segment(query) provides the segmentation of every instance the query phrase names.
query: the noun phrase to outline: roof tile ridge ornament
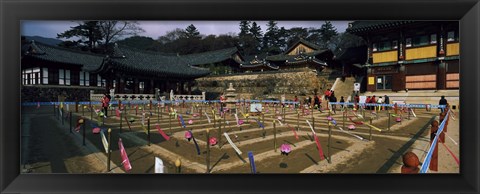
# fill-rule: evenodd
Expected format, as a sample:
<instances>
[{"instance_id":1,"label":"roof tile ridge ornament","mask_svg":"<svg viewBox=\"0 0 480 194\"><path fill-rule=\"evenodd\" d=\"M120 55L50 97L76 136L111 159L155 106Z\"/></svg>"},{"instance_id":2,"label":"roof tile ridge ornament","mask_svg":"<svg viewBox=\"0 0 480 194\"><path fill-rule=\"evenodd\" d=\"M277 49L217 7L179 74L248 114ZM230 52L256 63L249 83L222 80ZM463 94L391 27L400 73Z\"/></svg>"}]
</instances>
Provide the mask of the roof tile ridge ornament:
<instances>
[{"instance_id":1,"label":"roof tile ridge ornament","mask_svg":"<svg viewBox=\"0 0 480 194\"><path fill-rule=\"evenodd\" d=\"M119 48L118 44L116 43L114 43L114 46L112 54L110 57L111 58L126 58L126 57L123 53Z\"/></svg>"},{"instance_id":2,"label":"roof tile ridge ornament","mask_svg":"<svg viewBox=\"0 0 480 194\"><path fill-rule=\"evenodd\" d=\"M41 49L36 45L34 40L31 40L30 44L28 48L28 49L25 54L26 54L43 55L47 53Z\"/></svg>"}]
</instances>

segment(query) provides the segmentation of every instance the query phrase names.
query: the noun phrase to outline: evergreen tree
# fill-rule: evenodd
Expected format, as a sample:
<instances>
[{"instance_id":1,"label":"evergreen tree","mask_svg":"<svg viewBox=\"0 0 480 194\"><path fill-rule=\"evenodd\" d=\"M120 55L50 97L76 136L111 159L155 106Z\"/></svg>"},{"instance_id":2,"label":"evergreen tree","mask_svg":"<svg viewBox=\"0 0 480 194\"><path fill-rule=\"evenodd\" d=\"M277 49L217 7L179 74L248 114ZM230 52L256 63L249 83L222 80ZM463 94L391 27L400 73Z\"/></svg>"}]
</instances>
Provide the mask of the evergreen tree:
<instances>
[{"instance_id":1,"label":"evergreen tree","mask_svg":"<svg viewBox=\"0 0 480 194\"><path fill-rule=\"evenodd\" d=\"M189 25L185 30L185 38L190 39L199 39L201 38L200 33L197 29L193 24Z\"/></svg>"},{"instance_id":2,"label":"evergreen tree","mask_svg":"<svg viewBox=\"0 0 480 194\"><path fill-rule=\"evenodd\" d=\"M267 30L265 33L263 40L263 50L264 52L268 52L270 54L277 54L281 52L279 41L280 37L279 36L280 30L278 27L276 22L274 21L269 21L267 24Z\"/></svg>"},{"instance_id":3,"label":"evergreen tree","mask_svg":"<svg viewBox=\"0 0 480 194\"><path fill-rule=\"evenodd\" d=\"M243 20L245 21L240 21L240 30L239 37L243 37L249 34L250 34L250 21L247 21Z\"/></svg>"},{"instance_id":4,"label":"evergreen tree","mask_svg":"<svg viewBox=\"0 0 480 194\"><path fill-rule=\"evenodd\" d=\"M261 27L255 22L253 22L251 27L250 29L250 33L253 39L252 45L255 51L255 54L257 54L260 52L262 43L262 39L263 35L262 34Z\"/></svg>"},{"instance_id":5,"label":"evergreen tree","mask_svg":"<svg viewBox=\"0 0 480 194\"><path fill-rule=\"evenodd\" d=\"M77 45L83 45L87 46L89 50L90 50L94 49L97 45L103 39L102 34L99 27L99 22L97 21L82 21L84 22L79 22L77 26L71 27L71 29L59 34L57 34L57 38L64 38L69 39L75 37L80 38L80 40L74 41L68 41L64 44L60 44L63 45L70 45L68 46ZM78 43L76 44L71 44L73 43Z\"/></svg>"},{"instance_id":6,"label":"evergreen tree","mask_svg":"<svg viewBox=\"0 0 480 194\"><path fill-rule=\"evenodd\" d=\"M326 21L321 27L319 30L319 31L321 35L321 41L324 45L324 47L328 47L332 38L338 35L338 33L336 29L331 23L330 21Z\"/></svg>"}]
</instances>

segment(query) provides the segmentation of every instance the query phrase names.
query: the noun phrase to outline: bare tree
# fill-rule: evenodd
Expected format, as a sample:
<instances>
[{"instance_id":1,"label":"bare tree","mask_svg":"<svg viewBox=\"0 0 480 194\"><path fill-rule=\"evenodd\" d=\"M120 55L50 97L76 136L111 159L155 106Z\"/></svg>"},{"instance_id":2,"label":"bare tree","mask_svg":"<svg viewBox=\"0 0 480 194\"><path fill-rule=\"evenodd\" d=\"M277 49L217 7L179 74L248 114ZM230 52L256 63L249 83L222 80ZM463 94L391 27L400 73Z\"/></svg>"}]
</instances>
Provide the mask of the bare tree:
<instances>
[{"instance_id":1,"label":"bare tree","mask_svg":"<svg viewBox=\"0 0 480 194\"><path fill-rule=\"evenodd\" d=\"M99 27L103 37L105 47L106 45L107 47L110 43L115 41L120 37L136 35L141 32L145 32L142 28L138 26L138 22L134 21L99 21Z\"/></svg>"}]
</instances>

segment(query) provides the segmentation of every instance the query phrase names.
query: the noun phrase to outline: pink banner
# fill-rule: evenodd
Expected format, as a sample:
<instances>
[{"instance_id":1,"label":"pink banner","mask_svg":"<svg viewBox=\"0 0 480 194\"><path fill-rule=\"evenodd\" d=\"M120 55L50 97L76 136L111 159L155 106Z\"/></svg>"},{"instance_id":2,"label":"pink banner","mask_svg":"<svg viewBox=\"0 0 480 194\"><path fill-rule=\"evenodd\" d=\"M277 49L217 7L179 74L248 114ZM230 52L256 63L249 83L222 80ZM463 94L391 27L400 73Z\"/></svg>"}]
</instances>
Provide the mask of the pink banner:
<instances>
[{"instance_id":1,"label":"pink banner","mask_svg":"<svg viewBox=\"0 0 480 194\"><path fill-rule=\"evenodd\" d=\"M290 129L291 127L291 131L292 130L294 134L296 139L298 140L299 139L297 134L295 130L295 129L288 124L287 125Z\"/></svg>"},{"instance_id":2,"label":"pink banner","mask_svg":"<svg viewBox=\"0 0 480 194\"><path fill-rule=\"evenodd\" d=\"M124 117L126 122L128 126L130 131L131 131L131 127L129 122L126 116Z\"/></svg>"},{"instance_id":3,"label":"pink banner","mask_svg":"<svg viewBox=\"0 0 480 194\"><path fill-rule=\"evenodd\" d=\"M132 167L128 158L128 156L123 145L122 140L123 139L119 138L118 145L119 145L120 153L122 160L121 164L122 163L123 164L125 171L129 171L133 168Z\"/></svg>"},{"instance_id":4,"label":"pink banner","mask_svg":"<svg viewBox=\"0 0 480 194\"><path fill-rule=\"evenodd\" d=\"M325 159L324 158L323 150L322 150L320 142L317 136L315 135L317 134L313 134L313 135L315 139L316 144L319 151L320 159L321 160Z\"/></svg>"},{"instance_id":5,"label":"pink banner","mask_svg":"<svg viewBox=\"0 0 480 194\"><path fill-rule=\"evenodd\" d=\"M156 125L156 127L158 131L163 137L164 139L168 141L170 138L169 136L165 134L165 132L158 126L160 125Z\"/></svg>"}]
</instances>

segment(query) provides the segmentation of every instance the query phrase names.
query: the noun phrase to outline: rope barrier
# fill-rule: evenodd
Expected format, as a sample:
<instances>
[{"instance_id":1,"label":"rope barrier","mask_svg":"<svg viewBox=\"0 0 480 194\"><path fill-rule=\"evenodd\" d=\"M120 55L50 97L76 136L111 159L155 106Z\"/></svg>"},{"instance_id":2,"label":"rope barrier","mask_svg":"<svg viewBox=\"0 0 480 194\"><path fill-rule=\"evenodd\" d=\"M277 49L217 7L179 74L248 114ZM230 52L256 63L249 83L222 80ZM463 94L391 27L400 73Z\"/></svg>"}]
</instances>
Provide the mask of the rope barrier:
<instances>
[{"instance_id":1,"label":"rope barrier","mask_svg":"<svg viewBox=\"0 0 480 194\"><path fill-rule=\"evenodd\" d=\"M420 171L420 173L426 173L429 167L432 155L438 141L438 139L443 130L448 119L444 119L440 125L438 130L427 154L422 164ZM450 111L448 111L446 115L446 118L448 118Z\"/></svg>"}]
</instances>

